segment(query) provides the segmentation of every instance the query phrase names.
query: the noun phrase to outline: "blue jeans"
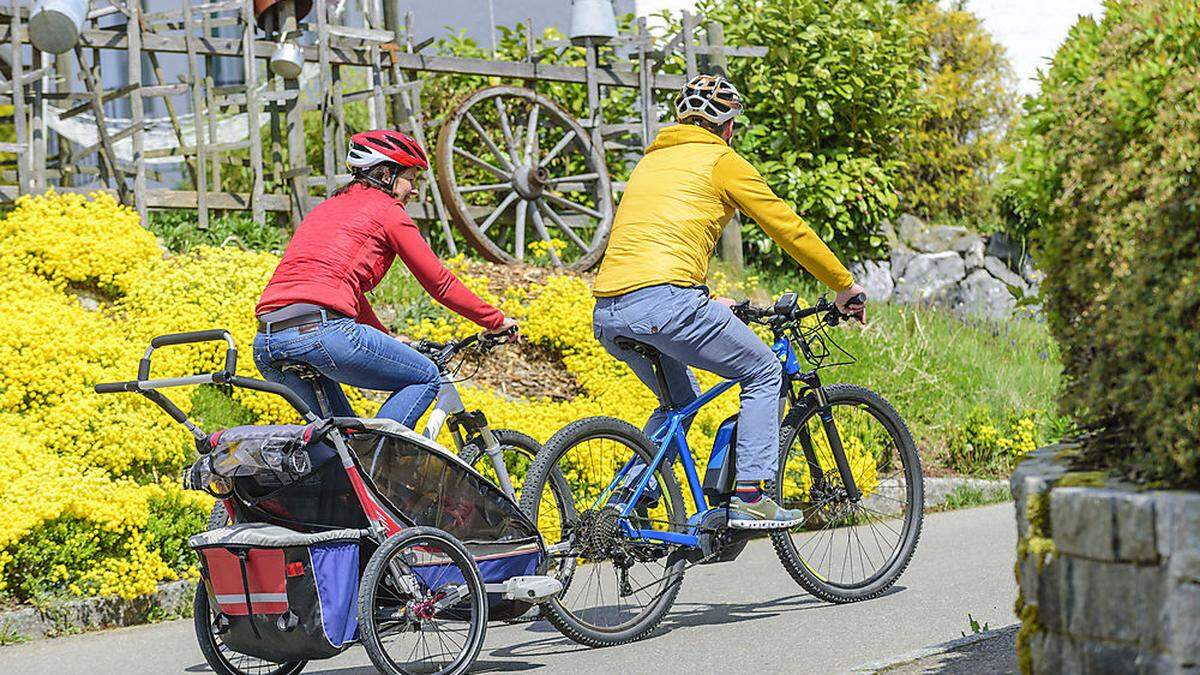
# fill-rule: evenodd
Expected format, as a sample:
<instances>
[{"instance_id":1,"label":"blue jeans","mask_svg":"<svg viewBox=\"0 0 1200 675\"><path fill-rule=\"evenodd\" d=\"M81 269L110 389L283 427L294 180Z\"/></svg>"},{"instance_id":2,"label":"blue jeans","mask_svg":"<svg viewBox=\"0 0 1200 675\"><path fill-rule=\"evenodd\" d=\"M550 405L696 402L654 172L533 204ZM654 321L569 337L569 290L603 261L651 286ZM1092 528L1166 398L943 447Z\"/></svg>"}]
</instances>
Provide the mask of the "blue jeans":
<instances>
[{"instance_id":1,"label":"blue jeans","mask_svg":"<svg viewBox=\"0 0 1200 675\"><path fill-rule=\"evenodd\" d=\"M440 374L434 363L407 345L372 327L358 324L347 317L270 333L257 333L254 343L253 358L264 379L284 384L292 389L318 414L320 410L314 387L294 374L280 370L279 361L294 361L309 364L323 376L319 382L335 416L353 416L354 412L338 383L369 389L393 392L377 413L377 417L393 419L411 428L434 400L440 385Z\"/></svg>"},{"instance_id":2,"label":"blue jeans","mask_svg":"<svg viewBox=\"0 0 1200 675\"><path fill-rule=\"evenodd\" d=\"M709 299L707 289L661 285L636 290L617 297L597 299L593 317L594 333L608 352L628 365L645 385L677 409L694 401L700 394L698 382L687 366L695 366L741 384L741 402L736 443L737 477L741 481L774 479L779 451L779 399L782 383L782 365L771 349L747 326L735 317L730 309ZM662 353L660 359L668 387L665 398L658 390L651 363L636 353L622 349L613 342L616 337L627 337L652 346ZM665 422L667 408L660 405L647 420L644 429L649 435Z\"/></svg>"}]
</instances>

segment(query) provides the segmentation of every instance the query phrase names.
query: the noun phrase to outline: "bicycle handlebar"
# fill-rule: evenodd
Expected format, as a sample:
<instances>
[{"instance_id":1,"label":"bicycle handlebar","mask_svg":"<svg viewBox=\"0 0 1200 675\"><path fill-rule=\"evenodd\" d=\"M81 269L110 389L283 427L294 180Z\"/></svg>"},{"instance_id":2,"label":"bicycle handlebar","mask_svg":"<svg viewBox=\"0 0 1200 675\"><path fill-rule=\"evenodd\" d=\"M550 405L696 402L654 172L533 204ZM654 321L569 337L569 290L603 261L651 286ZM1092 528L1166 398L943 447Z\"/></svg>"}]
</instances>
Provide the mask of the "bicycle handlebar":
<instances>
[{"instance_id":1,"label":"bicycle handlebar","mask_svg":"<svg viewBox=\"0 0 1200 675\"><path fill-rule=\"evenodd\" d=\"M814 315L823 314L822 320L829 326L835 326L842 320L853 316L843 312L832 302L821 296L814 305L804 308L798 308L793 303L784 309L780 307L784 298L773 307L758 307L751 304L748 300L735 304L732 308L735 315L745 323L770 323L776 320L790 321L803 319ZM860 294L850 299L847 306L865 304L866 298L865 294Z\"/></svg>"},{"instance_id":2,"label":"bicycle handlebar","mask_svg":"<svg viewBox=\"0 0 1200 675\"><path fill-rule=\"evenodd\" d=\"M420 340L411 344L414 349L431 359L441 367L452 358L473 345L479 344L482 351L486 352L499 345L512 341L518 333L517 327L513 327L499 333L477 333L458 340L452 340L443 343L430 340Z\"/></svg>"}]
</instances>

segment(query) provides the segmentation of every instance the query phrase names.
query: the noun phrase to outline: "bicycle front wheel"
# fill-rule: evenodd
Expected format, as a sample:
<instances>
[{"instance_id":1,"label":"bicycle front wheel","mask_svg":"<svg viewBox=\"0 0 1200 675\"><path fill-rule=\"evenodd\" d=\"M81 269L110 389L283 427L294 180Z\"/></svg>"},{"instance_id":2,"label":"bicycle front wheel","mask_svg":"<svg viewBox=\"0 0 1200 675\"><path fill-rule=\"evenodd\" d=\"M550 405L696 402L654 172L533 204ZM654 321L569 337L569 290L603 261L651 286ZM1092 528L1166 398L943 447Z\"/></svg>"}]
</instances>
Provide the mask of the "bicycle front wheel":
<instances>
[{"instance_id":1,"label":"bicycle front wheel","mask_svg":"<svg viewBox=\"0 0 1200 675\"><path fill-rule=\"evenodd\" d=\"M642 431L627 423L612 417L592 417L572 422L553 436L546 444L531 468L522 491L521 507L539 528L551 553L543 573L555 576L565 587L558 597L542 605L544 616L566 636L579 643L593 647L623 644L641 639L657 627L679 592L685 560L671 556L672 548L659 543L628 538L622 528L625 523L621 515L633 489L628 484L609 490L618 474L629 465L648 466L657 450ZM670 468L659 467L631 517L636 528L679 532L686 528L682 493Z\"/></svg>"},{"instance_id":2,"label":"bicycle front wheel","mask_svg":"<svg viewBox=\"0 0 1200 675\"><path fill-rule=\"evenodd\" d=\"M894 584L910 562L918 541L923 517L923 480L920 460L913 439L900 415L880 395L858 386L839 384L824 388L834 426L860 497L852 498L842 480L833 453L833 446L817 405L797 407L788 412L781 430L781 449L776 479L766 487L784 507L803 510L805 521L790 530L774 532L771 536L778 558L796 582L818 598L839 604L878 597Z\"/></svg>"}]
</instances>

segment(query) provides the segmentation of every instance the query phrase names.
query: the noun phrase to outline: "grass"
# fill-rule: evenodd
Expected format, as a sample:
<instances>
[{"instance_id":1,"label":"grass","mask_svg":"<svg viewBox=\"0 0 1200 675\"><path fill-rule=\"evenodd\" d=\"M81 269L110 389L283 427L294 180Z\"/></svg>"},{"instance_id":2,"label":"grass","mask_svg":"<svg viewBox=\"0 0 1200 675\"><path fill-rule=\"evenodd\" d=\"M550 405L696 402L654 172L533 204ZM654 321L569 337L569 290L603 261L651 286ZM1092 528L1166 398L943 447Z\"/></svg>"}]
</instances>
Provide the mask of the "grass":
<instances>
[{"instance_id":1,"label":"grass","mask_svg":"<svg viewBox=\"0 0 1200 675\"><path fill-rule=\"evenodd\" d=\"M1010 501L1011 497L1008 491L1004 488L988 490L967 485L960 485L947 495L945 502L932 511L948 511L983 506Z\"/></svg>"},{"instance_id":2,"label":"grass","mask_svg":"<svg viewBox=\"0 0 1200 675\"><path fill-rule=\"evenodd\" d=\"M864 328L849 327L830 331L835 340L859 359L855 364L839 367L825 377L826 381L852 381L884 394L906 420L920 444L938 446L973 409L982 406L999 419L1014 412L1037 411L1044 420L1044 426L1053 426L1052 416L1061 370L1057 349L1044 324L1029 320L991 321L963 320L944 310L898 305L882 305L869 308L869 324Z\"/></svg>"}]
</instances>

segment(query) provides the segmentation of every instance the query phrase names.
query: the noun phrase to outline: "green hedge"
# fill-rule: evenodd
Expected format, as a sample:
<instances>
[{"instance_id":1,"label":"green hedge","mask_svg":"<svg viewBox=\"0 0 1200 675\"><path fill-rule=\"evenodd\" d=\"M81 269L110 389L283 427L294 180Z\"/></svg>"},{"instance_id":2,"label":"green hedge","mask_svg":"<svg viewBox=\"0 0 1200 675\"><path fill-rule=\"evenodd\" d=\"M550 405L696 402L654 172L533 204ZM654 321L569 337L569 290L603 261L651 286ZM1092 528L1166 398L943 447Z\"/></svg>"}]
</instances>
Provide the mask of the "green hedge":
<instances>
[{"instance_id":1,"label":"green hedge","mask_svg":"<svg viewBox=\"0 0 1200 675\"><path fill-rule=\"evenodd\" d=\"M1200 10L1194 0L1148 0L1137 2L1107 1L1103 21L1081 20L1057 55L1037 98L1028 105L1025 155L1006 179L1020 186L1026 218L1041 228L1041 265L1048 275L1043 290L1051 328L1062 347L1065 377L1061 406L1085 430L1084 457L1095 466L1119 468L1141 481L1178 485L1200 485L1200 164Z\"/></svg>"}]
</instances>

